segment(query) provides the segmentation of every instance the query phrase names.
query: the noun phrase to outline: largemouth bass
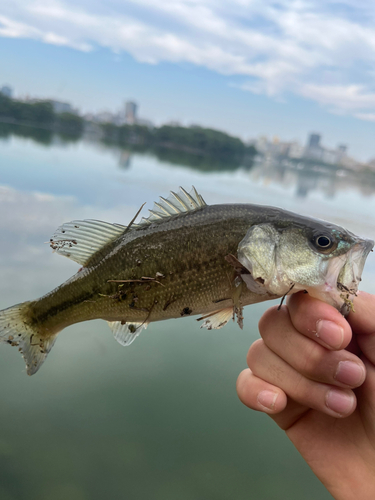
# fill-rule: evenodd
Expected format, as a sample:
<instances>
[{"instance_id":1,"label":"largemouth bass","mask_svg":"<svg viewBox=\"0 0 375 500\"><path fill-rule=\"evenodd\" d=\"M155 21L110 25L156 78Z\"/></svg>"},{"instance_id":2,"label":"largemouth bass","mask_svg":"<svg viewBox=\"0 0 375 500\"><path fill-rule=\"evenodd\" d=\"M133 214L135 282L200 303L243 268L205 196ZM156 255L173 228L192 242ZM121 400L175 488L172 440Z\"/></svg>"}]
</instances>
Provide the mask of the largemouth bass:
<instances>
[{"instance_id":1,"label":"largemouth bass","mask_svg":"<svg viewBox=\"0 0 375 500\"><path fill-rule=\"evenodd\" d=\"M156 203L148 218L143 218L139 224L132 222L127 226L91 220L69 222L58 228L50 241L51 247L58 253L78 262L82 267L73 277L40 299L16 305L0 312L0 340L18 348L25 360L28 375L36 373L45 359L61 330L75 323L98 318L108 321L116 340L123 345L130 345L150 322L199 314L205 328L214 329L222 327L233 317L242 328L242 310L246 305L281 297L302 290L334 306L344 314L350 310L359 283L366 258L375 243L370 240L361 239L343 228L326 222L302 216L276 208L246 204L208 206L194 188L190 194L181 188L180 193Z\"/></svg>"}]
</instances>

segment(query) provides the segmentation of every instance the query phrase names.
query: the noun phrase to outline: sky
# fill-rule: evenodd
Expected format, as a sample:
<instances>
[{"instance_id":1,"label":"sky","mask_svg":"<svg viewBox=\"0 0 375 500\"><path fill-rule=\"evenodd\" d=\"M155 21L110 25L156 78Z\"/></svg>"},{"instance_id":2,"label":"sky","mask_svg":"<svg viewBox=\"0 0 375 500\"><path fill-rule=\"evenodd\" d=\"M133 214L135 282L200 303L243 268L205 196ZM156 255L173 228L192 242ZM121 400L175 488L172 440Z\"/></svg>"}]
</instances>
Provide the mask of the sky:
<instances>
[{"instance_id":1,"label":"sky","mask_svg":"<svg viewBox=\"0 0 375 500\"><path fill-rule=\"evenodd\" d=\"M127 100L135 100L139 105L139 115L158 124L175 119L185 125L198 124L217 128L246 139L263 135L305 143L308 133L320 132L324 146L334 147L339 143L349 144L349 153L363 161L375 156L374 134L375 128L375 3L363 0L295 0L102 0L2 0L0 8L0 85L7 84L14 88L16 96L48 97L70 102L83 112L108 110L115 111Z\"/></svg>"}]
</instances>

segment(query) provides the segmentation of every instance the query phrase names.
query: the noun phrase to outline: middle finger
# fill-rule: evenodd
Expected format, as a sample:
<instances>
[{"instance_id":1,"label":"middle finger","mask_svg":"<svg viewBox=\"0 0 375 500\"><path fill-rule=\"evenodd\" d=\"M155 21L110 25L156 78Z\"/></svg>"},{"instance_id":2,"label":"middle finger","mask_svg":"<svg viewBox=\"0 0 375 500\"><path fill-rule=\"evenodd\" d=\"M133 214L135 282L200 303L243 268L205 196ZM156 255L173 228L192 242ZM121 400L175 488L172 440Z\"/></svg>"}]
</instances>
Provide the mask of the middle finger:
<instances>
[{"instance_id":1,"label":"middle finger","mask_svg":"<svg viewBox=\"0 0 375 500\"><path fill-rule=\"evenodd\" d=\"M335 351L327 349L313 340L300 333L292 324L287 307L285 306L279 310L271 309L263 316L259 324L260 333L267 347L285 361L302 375L312 380L341 387L349 387L354 388L360 386L365 378L365 368L363 362L355 355L345 350ZM274 327L277 323L277 334Z\"/></svg>"}]
</instances>

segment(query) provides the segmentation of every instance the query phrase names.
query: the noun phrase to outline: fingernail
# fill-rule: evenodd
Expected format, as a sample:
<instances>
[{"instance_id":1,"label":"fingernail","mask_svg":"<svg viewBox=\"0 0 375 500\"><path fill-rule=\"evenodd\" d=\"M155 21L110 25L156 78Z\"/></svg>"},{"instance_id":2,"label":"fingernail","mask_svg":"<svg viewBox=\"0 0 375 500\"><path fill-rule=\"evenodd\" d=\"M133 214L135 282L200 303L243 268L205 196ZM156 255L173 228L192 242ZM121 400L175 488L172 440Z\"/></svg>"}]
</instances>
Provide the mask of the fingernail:
<instances>
[{"instance_id":1,"label":"fingernail","mask_svg":"<svg viewBox=\"0 0 375 500\"><path fill-rule=\"evenodd\" d=\"M266 390L259 392L257 399L258 403L262 406L270 410L274 410L276 401L278 396L278 393L267 390Z\"/></svg>"},{"instance_id":2,"label":"fingernail","mask_svg":"<svg viewBox=\"0 0 375 500\"><path fill-rule=\"evenodd\" d=\"M355 399L353 394L351 395L335 389L331 389L326 395L326 399L325 402L327 407L336 413L340 415L345 415L349 413L352 409L355 403Z\"/></svg>"},{"instance_id":3,"label":"fingernail","mask_svg":"<svg viewBox=\"0 0 375 500\"><path fill-rule=\"evenodd\" d=\"M316 324L316 333L317 337L329 347L336 348L336 349L340 348L343 342L344 338L344 329L340 326L332 321L324 320L318 320Z\"/></svg>"},{"instance_id":4,"label":"fingernail","mask_svg":"<svg viewBox=\"0 0 375 500\"><path fill-rule=\"evenodd\" d=\"M336 373L334 377L338 382L352 386L356 386L360 385L363 381L365 377L365 371L364 367L355 362L349 361L343 361L339 362Z\"/></svg>"}]
</instances>

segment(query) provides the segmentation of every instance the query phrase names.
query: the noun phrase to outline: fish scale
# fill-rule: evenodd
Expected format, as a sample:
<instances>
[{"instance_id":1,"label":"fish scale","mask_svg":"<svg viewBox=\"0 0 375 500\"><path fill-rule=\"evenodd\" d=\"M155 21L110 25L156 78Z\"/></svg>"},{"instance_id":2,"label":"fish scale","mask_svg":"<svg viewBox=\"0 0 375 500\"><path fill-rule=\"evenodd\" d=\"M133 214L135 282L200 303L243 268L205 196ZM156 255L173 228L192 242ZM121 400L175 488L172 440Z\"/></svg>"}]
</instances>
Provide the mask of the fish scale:
<instances>
[{"instance_id":1,"label":"fish scale","mask_svg":"<svg viewBox=\"0 0 375 500\"><path fill-rule=\"evenodd\" d=\"M123 345L130 345L146 326L155 321L202 314L203 325L209 329L222 327L235 315L242 328L242 308L246 305L284 296L302 289L346 312L355 294L366 257L373 245L372 241L359 238L341 227L274 208L245 204L208 206L194 188L190 194L182 189L167 200L162 198L139 224L131 222L128 227L99 221L72 221L58 228L50 241L53 250L78 262L83 267L73 277L40 299L17 305L0 312L0 340L19 347L25 359L29 375L38 370L52 347L58 333L71 324L98 318L108 321L116 340Z\"/></svg>"}]
</instances>

